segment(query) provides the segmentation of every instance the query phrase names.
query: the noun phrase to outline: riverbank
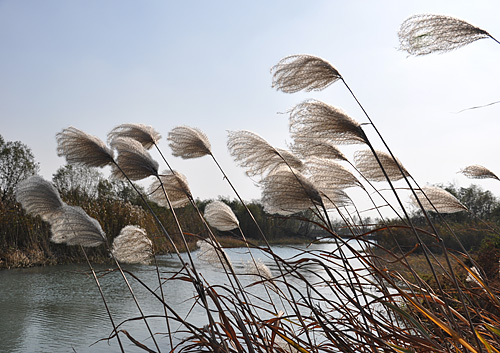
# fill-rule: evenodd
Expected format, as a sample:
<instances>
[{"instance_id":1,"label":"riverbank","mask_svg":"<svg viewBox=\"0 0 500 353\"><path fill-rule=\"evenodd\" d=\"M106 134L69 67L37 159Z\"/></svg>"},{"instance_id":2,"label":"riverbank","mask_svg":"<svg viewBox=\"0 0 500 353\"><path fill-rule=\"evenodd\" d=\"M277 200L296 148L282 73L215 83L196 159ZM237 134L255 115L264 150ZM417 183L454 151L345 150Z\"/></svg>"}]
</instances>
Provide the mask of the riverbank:
<instances>
[{"instance_id":1,"label":"riverbank","mask_svg":"<svg viewBox=\"0 0 500 353\"><path fill-rule=\"evenodd\" d=\"M58 256L56 252L49 251L38 248L27 249L9 248L0 250L0 270L18 268L26 268L44 266L60 265L86 262L80 252L76 251L71 254L60 254ZM269 244L274 245L297 245L309 243L312 239L300 237L289 237L283 238L270 239ZM246 245L243 239L224 236L217 238L223 248L230 248L245 247ZM91 251L88 255L92 263L99 264L110 263L111 261L106 252L100 251ZM261 246L265 245L264 241L252 239L248 241L255 246ZM178 244L178 248L181 253L187 251L182 244ZM169 252L164 250L157 253L161 255ZM197 246L192 242L193 248Z\"/></svg>"}]
</instances>

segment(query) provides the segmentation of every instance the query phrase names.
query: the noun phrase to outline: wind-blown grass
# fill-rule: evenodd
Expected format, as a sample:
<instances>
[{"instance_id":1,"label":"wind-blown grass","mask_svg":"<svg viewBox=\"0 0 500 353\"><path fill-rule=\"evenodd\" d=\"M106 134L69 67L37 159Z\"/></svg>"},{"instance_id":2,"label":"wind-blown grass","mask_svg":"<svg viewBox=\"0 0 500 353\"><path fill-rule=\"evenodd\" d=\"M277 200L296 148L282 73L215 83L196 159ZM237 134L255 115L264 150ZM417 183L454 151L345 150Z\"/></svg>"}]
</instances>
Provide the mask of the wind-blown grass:
<instances>
[{"instance_id":1,"label":"wind-blown grass","mask_svg":"<svg viewBox=\"0 0 500 353\"><path fill-rule=\"evenodd\" d=\"M169 346L164 348L148 325L148 315L144 314L119 262L155 262L150 240L142 229L130 226L123 229L110 250L148 329L156 350L187 352L419 352L498 352L500 345L500 292L488 283L488 279L467 252L449 251L440 232L454 232L441 214L468 210L452 194L435 187L420 187L391 151L370 117L336 68L325 60L311 55L292 55L281 60L271 70L273 87L286 93L321 90L338 81L342 82L357 102L369 123L361 124L338 108L316 100L303 101L290 111L290 132L293 139L292 152L271 145L257 134L244 130L229 133L228 148L235 161L251 176L259 176L265 210L281 217L295 217L313 226L336 246L330 253L305 247L296 258L283 259L268 246L258 248L247 240L233 211L224 203L216 201L207 205L203 215L195 201L185 177L172 169L164 157L168 170L159 175L159 165L147 151L158 144L161 136L154 128L138 124L121 124L109 133L108 140L118 156L99 139L74 128L65 129L57 135L58 151L68 162L101 167L111 164L114 176L131 181L153 176L155 180L150 188L151 199L168 208L177 233L187 251L186 257L181 256L172 238L145 196L140 195L155 218L159 230L174 248L181 266L177 274L161 273L157 266L159 291L148 287L131 272L135 285L144 286L163 307L163 312L155 314L165 319ZM84 246L107 245L101 226L77 207L64 204L51 186L39 178L34 177L18 187L18 199L29 213L40 216L52 225L53 241ZM405 22L400 32L403 49L417 55L450 50L491 35L463 21L441 16L416 16ZM230 185L236 191L213 155L208 137L199 129L179 125L170 131L167 138L173 155L186 159L211 156ZM199 327L191 323L189 315L181 317L165 299L163 288L175 287L178 281L191 283L193 291L193 306L206 316L206 325ZM381 219L379 227L368 227L360 221L362 212L348 193L351 188L363 188L376 211L388 206L402 214L394 224ZM253 259L242 274L217 240L212 228L239 235ZM426 276L413 266L393 230L403 230L412 235L414 249L420 248L430 275ZM182 207L192 207L204 231L197 234L187 233L176 214ZM397 246L386 250L367 236L388 231ZM471 166L461 172L473 178L499 178L485 167ZM212 284L202 273L207 266L225 273L224 282ZM370 196L368 185L380 195L389 189L396 201L391 204L384 197L381 205ZM403 198L408 193L423 221L417 226L409 215L411 211ZM356 152L352 161L338 146L363 144L369 149ZM421 238L425 236L434 239L442 255L437 257ZM270 258L278 271L271 272L253 253ZM179 344L173 345L172 321L183 335ZM348 235L350 239L339 236L333 221L334 214ZM136 345L148 351L155 351L133 338L133 334L122 332ZM198 240L198 251L188 247L187 236ZM375 131L375 138L368 138L365 126ZM266 295L256 295L254 290L262 285ZM385 150L373 148L377 137ZM404 275L398 271L392 263L404 268ZM395 187L400 182L407 183L405 188ZM264 240L266 234L257 226ZM120 332L113 323L117 338ZM370 182L384 183L377 187Z\"/></svg>"}]
</instances>

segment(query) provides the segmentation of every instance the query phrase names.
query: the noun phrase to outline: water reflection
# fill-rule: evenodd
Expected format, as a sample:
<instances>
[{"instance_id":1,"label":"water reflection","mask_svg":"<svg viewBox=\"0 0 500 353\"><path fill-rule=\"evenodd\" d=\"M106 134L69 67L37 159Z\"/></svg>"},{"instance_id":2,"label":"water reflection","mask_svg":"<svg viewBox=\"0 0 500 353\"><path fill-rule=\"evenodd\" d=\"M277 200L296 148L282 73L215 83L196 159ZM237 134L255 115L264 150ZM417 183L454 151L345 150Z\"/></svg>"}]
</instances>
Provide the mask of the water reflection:
<instances>
[{"instance_id":1,"label":"water reflection","mask_svg":"<svg viewBox=\"0 0 500 353\"><path fill-rule=\"evenodd\" d=\"M107 341L103 339L111 333L112 328L100 296L92 277L87 274L88 269L85 264L0 271L0 337L3 351L10 352L120 352L116 340ZM122 278L118 272L106 272L107 267L95 266L101 275L100 280L107 301L116 323L135 317L139 317L139 313ZM180 317L189 317L189 321L199 327L206 324L206 314L199 306L192 310L192 300L195 294L192 284L183 281L174 281L164 286L165 301L173 306ZM163 314L163 307L150 293L135 282L131 280L136 295L145 314ZM151 288L158 288L157 274L153 266L133 265L125 267L140 278ZM154 347L141 320L123 322L121 328L125 329L146 345ZM241 273L245 271L246 263L251 259L247 249L227 249L236 272ZM209 266L200 264L199 269L204 279L211 283L229 284L228 280L224 273ZM174 257L160 256L158 260L160 271L165 274L177 272L181 267L180 261ZM304 249L300 247L276 246L272 249L281 258L294 258ZM276 276L279 272L276 263L262 252L258 250L252 250L253 255L267 265ZM312 282L317 281L322 272L320 265L310 265L303 273L304 277ZM165 319L153 318L148 321L155 333L163 333L167 332ZM312 245L308 250L319 251L326 253L335 250L335 244L324 243ZM142 352L123 337L126 352ZM255 286L250 289L257 297L266 297L263 288ZM160 346L169 347L169 341L166 335L160 334L158 338ZM249 276L241 276L242 284L246 285L256 278Z\"/></svg>"}]
</instances>

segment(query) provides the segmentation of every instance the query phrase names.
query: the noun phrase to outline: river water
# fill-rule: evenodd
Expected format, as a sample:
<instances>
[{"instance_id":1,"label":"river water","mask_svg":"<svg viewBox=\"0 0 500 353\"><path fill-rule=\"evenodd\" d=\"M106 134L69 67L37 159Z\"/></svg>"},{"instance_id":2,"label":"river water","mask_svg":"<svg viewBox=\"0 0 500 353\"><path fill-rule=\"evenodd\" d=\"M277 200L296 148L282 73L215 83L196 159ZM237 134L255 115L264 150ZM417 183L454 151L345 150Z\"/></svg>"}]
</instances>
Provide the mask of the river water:
<instances>
[{"instance_id":1,"label":"river water","mask_svg":"<svg viewBox=\"0 0 500 353\"><path fill-rule=\"evenodd\" d=\"M108 336L113 329L93 278L89 275L88 266L84 264L76 264L24 269L17 269L0 271L0 352L120 352L116 339L102 340ZM116 272L110 272L100 278L103 291L116 323L139 316L137 308L120 274ZM177 313L184 317L189 315L189 321L200 327L206 323L204 313L198 309L190 311L194 294L193 286L189 282L175 281L175 285L164 285L166 302L172 305ZM129 280L145 314L163 314L163 308L158 301L134 281ZM123 267L135 274L151 288L158 288L157 274L153 265L129 265ZM137 320L124 323L121 327L150 347L154 347L143 322ZM250 259L247 248L226 249L236 272L244 271L245 265ZM211 266L200 263L197 267L202 276L210 283L227 283L227 278L222 271ZM163 273L173 273L181 269L181 262L175 256L158 256L159 269ZM301 247L275 246L273 252L283 258L291 258L301 253ZM165 319L149 319L153 332L162 333L167 331ZM252 250L255 258L260 258L276 275L278 271L273 260L264 256L262 252ZM332 251L336 245L329 243L313 244L308 248L324 252ZM142 352L123 336L122 340L126 352ZM160 346L170 347L168 336L160 334L157 338ZM107 267L94 266L100 274L106 273Z\"/></svg>"}]
</instances>

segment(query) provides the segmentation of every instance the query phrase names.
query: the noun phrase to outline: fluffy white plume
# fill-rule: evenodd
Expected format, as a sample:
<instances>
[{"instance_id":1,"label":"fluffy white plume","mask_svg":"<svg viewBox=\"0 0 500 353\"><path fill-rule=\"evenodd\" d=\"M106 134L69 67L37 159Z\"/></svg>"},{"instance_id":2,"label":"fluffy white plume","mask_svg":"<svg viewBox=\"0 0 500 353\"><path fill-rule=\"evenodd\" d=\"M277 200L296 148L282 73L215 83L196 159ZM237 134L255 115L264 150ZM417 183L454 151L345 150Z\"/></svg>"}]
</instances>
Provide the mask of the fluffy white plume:
<instances>
[{"instance_id":1,"label":"fluffy white plume","mask_svg":"<svg viewBox=\"0 0 500 353\"><path fill-rule=\"evenodd\" d=\"M239 227L239 222L232 210L228 205L221 201L211 201L205 208L204 216L208 223L213 227L221 231L229 231Z\"/></svg>"},{"instance_id":2,"label":"fluffy white plume","mask_svg":"<svg viewBox=\"0 0 500 353\"><path fill-rule=\"evenodd\" d=\"M297 135L295 136L293 145L291 146L292 151L304 159L314 157L344 161L348 161L345 156L334 143L326 139L319 137L307 137L307 132L299 136Z\"/></svg>"},{"instance_id":3,"label":"fluffy white plume","mask_svg":"<svg viewBox=\"0 0 500 353\"><path fill-rule=\"evenodd\" d=\"M105 242L105 235L99 223L95 219L88 216L82 208L75 206L71 206L64 204L50 220L52 233L51 241L58 243L64 243L68 245L80 245L86 247L95 247Z\"/></svg>"},{"instance_id":4,"label":"fluffy white plume","mask_svg":"<svg viewBox=\"0 0 500 353\"><path fill-rule=\"evenodd\" d=\"M167 138L170 142L169 145L172 151L172 155L180 157L184 159L196 158L211 154L211 146L207 136L199 129L185 126L178 126L170 131Z\"/></svg>"},{"instance_id":5,"label":"fluffy white plume","mask_svg":"<svg viewBox=\"0 0 500 353\"><path fill-rule=\"evenodd\" d=\"M303 166L302 161L289 151L273 147L264 139L255 133L244 130L239 131L229 131L227 145L230 153L238 164L240 166L246 169L246 173L250 176L263 175L270 172L283 165L288 165L298 170L302 170Z\"/></svg>"},{"instance_id":6,"label":"fluffy white plume","mask_svg":"<svg viewBox=\"0 0 500 353\"><path fill-rule=\"evenodd\" d=\"M173 208L179 208L185 206L190 203L191 194L186 177L182 174L176 171L172 172L166 169L159 177L162 181L155 179L149 188L151 199L163 207L169 207L162 188L161 183L162 183L165 190L171 203Z\"/></svg>"},{"instance_id":7,"label":"fluffy white plume","mask_svg":"<svg viewBox=\"0 0 500 353\"><path fill-rule=\"evenodd\" d=\"M306 163L307 167L311 174L311 181L319 188L323 191L333 189L342 189L352 187L362 187L362 185L358 179L347 169L343 166L329 159L312 157L313 158L308 159Z\"/></svg>"},{"instance_id":8,"label":"fluffy white plume","mask_svg":"<svg viewBox=\"0 0 500 353\"><path fill-rule=\"evenodd\" d=\"M460 170L460 173L464 174L466 177L474 179L484 179L489 178L493 179L500 180L493 172L486 168L482 166L478 165L472 165Z\"/></svg>"},{"instance_id":9,"label":"fluffy white plume","mask_svg":"<svg viewBox=\"0 0 500 353\"><path fill-rule=\"evenodd\" d=\"M450 193L442 188L436 187L422 187L421 190L415 190L418 198L421 203L423 207L426 211L436 212L436 210L441 213L452 213L464 211L467 211L467 208L457 199ZM418 204L413 194L411 198L413 202L418 208Z\"/></svg>"},{"instance_id":10,"label":"fluffy white plume","mask_svg":"<svg viewBox=\"0 0 500 353\"><path fill-rule=\"evenodd\" d=\"M322 201L320 193L314 184L298 171L286 167L282 167L268 174L261 182L262 188L262 200L265 210L270 213L275 213L283 215L288 215L300 212L308 209L317 205L321 205Z\"/></svg>"},{"instance_id":11,"label":"fluffy white plume","mask_svg":"<svg viewBox=\"0 0 500 353\"><path fill-rule=\"evenodd\" d=\"M317 90L322 90L341 78L340 74L330 63L323 59L312 55L291 55L280 60L276 65L272 67L271 72L273 76L271 86L286 93L293 93L302 90L310 91Z\"/></svg>"},{"instance_id":12,"label":"fluffy white plume","mask_svg":"<svg viewBox=\"0 0 500 353\"><path fill-rule=\"evenodd\" d=\"M357 151L354 156L354 162L357 168L364 177L371 181L385 181L386 179L384 174L372 151L370 150L365 150L361 151ZM381 151L376 151L376 154L380 161L387 175L391 181L396 181L410 175L398 159L394 160L389 154ZM402 174L399 168L400 166L403 172Z\"/></svg>"},{"instance_id":13,"label":"fluffy white plume","mask_svg":"<svg viewBox=\"0 0 500 353\"><path fill-rule=\"evenodd\" d=\"M439 53L450 51L456 49L483 38L492 38L489 33L462 20L447 16L424 14L412 16L405 20L402 24L398 33L400 44L400 49L407 52L411 55L424 55L436 52Z\"/></svg>"},{"instance_id":14,"label":"fluffy white plume","mask_svg":"<svg viewBox=\"0 0 500 353\"><path fill-rule=\"evenodd\" d=\"M82 164L91 167L103 167L114 163L113 152L105 143L98 138L73 127L70 127L65 129L56 135L57 145L57 152L58 156L64 156L68 164Z\"/></svg>"},{"instance_id":15,"label":"fluffy white plume","mask_svg":"<svg viewBox=\"0 0 500 353\"><path fill-rule=\"evenodd\" d=\"M116 160L117 163L121 169L115 168L113 170L113 176L121 179L125 178L124 173L132 180L140 180L150 176L158 175L158 163L152 159L150 155L140 142L128 137L117 137L112 140L112 147L116 149L118 153Z\"/></svg>"},{"instance_id":16,"label":"fluffy white plume","mask_svg":"<svg viewBox=\"0 0 500 353\"><path fill-rule=\"evenodd\" d=\"M199 248L197 255L198 260L203 263L211 266L215 268L228 270L228 269L233 267L230 259L226 252L221 248L213 245L212 241L208 240L201 240L196 243Z\"/></svg>"},{"instance_id":17,"label":"fluffy white plume","mask_svg":"<svg viewBox=\"0 0 500 353\"><path fill-rule=\"evenodd\" d=\"M62 207L63 203L57 190L53 185L53 184L45 180L39 176L31 176L17 185L15 193L16 199L28 213L35 216L38 215L47 222L61 206Z\"/></svg>"},{"instance_id":18,"label":"fluffy white plume","mask_svg":"<svg viewBox=\"0 0 500 353\"><path fill-rule=\"evenodd\" d=\"M116 260L123 263L148 263L152 256L152 241L148 238L145 230L138 226L128 225L121 230L119 235L114 239L111 251Z\"/></svg>"},{"instance_id":19,"label":"fluffy white plume","mask_svg":"<svg viewBox=\"0 0 500 353\"><path fill-rule=\"evenodd\" d=\"M158 143L161 138L160 133L156 131L150 126L142 124L126 123L128 124L122 124L118 126L111 130L108 134L108 143L111 143L114 138L121 137L126 137L131 138L137 141L142 144L144 148L149 149L153 146Z\"/></svg>"},{"instance_id":20,"label":"fluffy white plume","mask_svg":"<svg viewBox=\"0 0 500 353\"><path fill-rule=\"evenodd\" d=\"M255 276L257 276L259 281L260 280L265 279L265 280L272 281L273 277L272 273L269 267L263 263L263 261L259 258L254 261L247 261L245 265L245 273Z\"/></svg>"},{"instance_id":21,"label":"fluffy white plume","mask_svg":"<svg viewBox=\"0 0 500 353\"><path fill-rule=\"evenodd\" d=\"M297 105L291 110L289 119L290 131L294 141L298 141L306 139L320 139L329 141L338 144L358 144L367 142L366 137L359 123L350 117L340 109L316 100L308 100Z\"/></svg>"}]
</instances>

